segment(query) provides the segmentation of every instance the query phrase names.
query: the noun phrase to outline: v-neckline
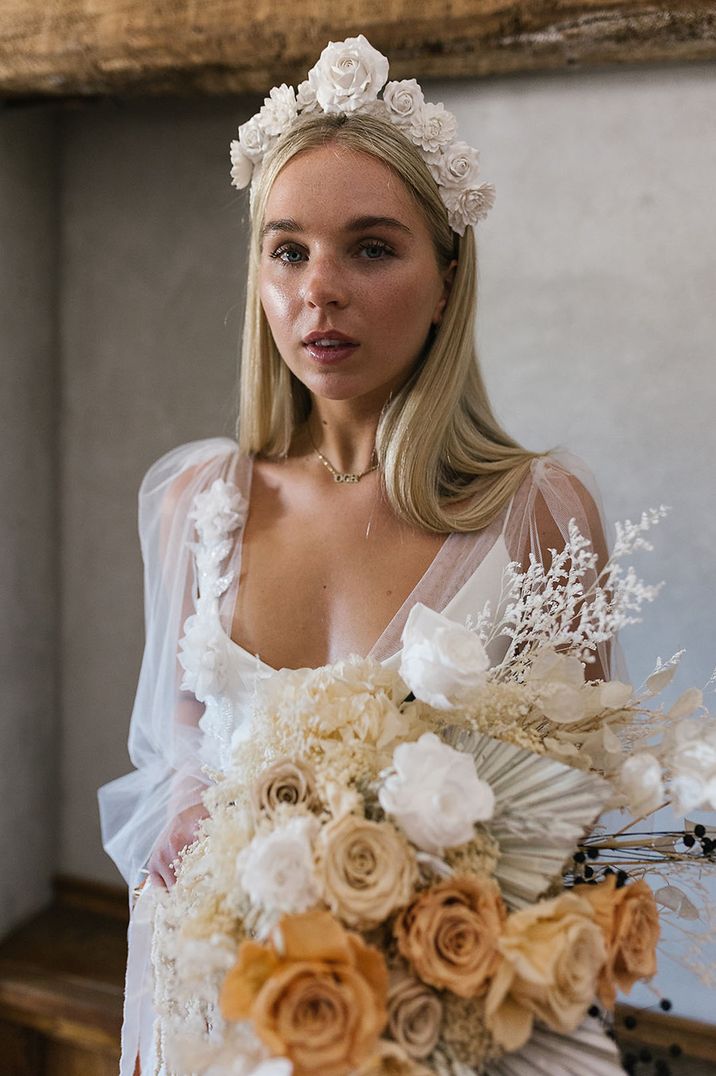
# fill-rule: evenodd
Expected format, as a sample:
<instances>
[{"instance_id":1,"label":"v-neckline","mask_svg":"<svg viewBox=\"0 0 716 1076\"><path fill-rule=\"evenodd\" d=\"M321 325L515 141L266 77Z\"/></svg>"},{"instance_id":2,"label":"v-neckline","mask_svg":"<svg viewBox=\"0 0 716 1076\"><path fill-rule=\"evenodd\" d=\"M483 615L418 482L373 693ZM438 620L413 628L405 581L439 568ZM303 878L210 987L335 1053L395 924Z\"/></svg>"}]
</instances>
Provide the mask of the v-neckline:
<instances>
[{"instance_id":1,"label":"v-neckline","mask_svg":"<svg viewBox=\"0 0 716 1076\"><path fill-rule=\"evenodd\" d=\"M240 578L243 553L244 536L251 509L251 494L255 456L251 454L243 457L237 454L233 469L234 483L246 502L246 511L243 524L238 530L236 539L227 562L227 570L234 571L234 583L226 593L231 596L228 627L222 614L220 620L223 632L229 644L254 664L258 663L270 672L295 671L292 667L284 666L277 668L264 661L259 654L254 654L235 640L232 633L239 595ZM444 557L447 547L453 545L455 537L460 537L460 532L449 532L427 567L404 600L385 626L367 653L364 658L371 658L404 610L408 603L415 604L414 596ZM395 659L403 651L402 647L382 660L380 664L385 664ZM246 472L242 482L239 476L239 470L243 461L246 461ZM324 667L302 666L301 669Z\"/></svg>"}]
</instances>

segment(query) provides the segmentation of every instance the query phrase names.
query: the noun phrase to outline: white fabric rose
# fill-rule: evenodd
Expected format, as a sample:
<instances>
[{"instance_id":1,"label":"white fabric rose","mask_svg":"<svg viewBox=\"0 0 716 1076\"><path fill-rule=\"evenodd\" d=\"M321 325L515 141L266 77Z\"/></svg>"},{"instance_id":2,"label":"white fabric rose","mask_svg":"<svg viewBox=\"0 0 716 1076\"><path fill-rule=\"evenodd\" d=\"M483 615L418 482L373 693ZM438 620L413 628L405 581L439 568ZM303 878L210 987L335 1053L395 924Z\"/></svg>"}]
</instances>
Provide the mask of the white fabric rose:
<instances>
[{"instance_id":1,"label":"white fabric rose","mask_svg":"<svg viewBox=\"0 0 716 1076\"><path fill-rule=\"evenodd\" d=\"M231 171L231 179L232 185L238 189L242 189L248 185L251 180L253 169L253 163L243 150L238 140L233 140L230 145Z\"/></svg>"},{"instance_id":2,"label":"white fabric rose","mask_svg":"<svg viewBox=\"0 0 716 1076\"><path fill-rule=\"evenodd\" d=\"M441 855L444 849L467 843L473 836L475 823L491 819L496 798L489 784L479 779L473 757L446 744L433 733L424 733L417 742L398 745L393 756L393 771L384 781L379 791L379 801L384 811L398 823L412 843L425 852Z\"/></svg>"},{"instance_id":3,"label":"white fabric rose","mask_svg":"<svg viewBox=\"0 0 716 1076\"><path fill-rule=\"evenodd\" d=\"M451 228L459 235L464 235L466 227L474 225L477 221L485 218L494 204L495 198L495 190L491 184L484 183L476 187L454 187L446 186L442 188L443 200L448 210L448 217Z\"/></svg>"},{"instance_id":4,"label":"white fabric rose","mask_svg":"<svg viewBox=\"0 0 716 1076\"><path fill-rule=\"evenodd\" d=\"M466 700L470 694L484 684L489 660L483 644L475 633L418 602L411 610L402 634L403 649L401 654L400 675L416 698L438 709L448 709Z\"/></svg>"},{"instance_id":5,"label":"white fabric rose","mask_svg":"<svg viewBox=\"0 0 716 1076\"><path fill-rule=\"evenodd\" d=\"M241 851L237 858L237 867L240 883L254 905L268 910L294 914L307 911L315 905L320 895L314 867L312 843L320 828L318 820L311 816L298 816L265 835L257 834L248 846Z\"/></svg>"},{"instance_id":6,"label":"white fabric rose","mask_svg":"<svg viewBox=\"0 0 716 1076\"><path fill-rule=\"evenodd\" d=\"M303 113L309 114L318 110L318 104L315 90L309 81L306 80L299 84L296 95L297 108Z\"/></svg>"},{"instance_id":7,"label":"white fabric rose","mask_svg":"<svg viewBox=\"0 0 716 1076\"><path fill-rule=\"evenodd\" d=\"M642 817L654 811L664 803L666 798L661 764L655 756L649 752L643 751L632 756L623 763L620 773L620 783L630 810L637 817Z\"/></svg>"},{"instance_id":8,"label":"white fabric rose","mask_svg":"<svg viewBox=\"0 0 716 1076\"><path fill-rule=\"evenodd\" d=\"M421 118L422 122L416 126L413 132L413 139L423 150L434 153L452 141L456 133L457 123L455 116L446 109L442 103L428 103L424 104Z\"/></svg>"},{"instance_id":9,"label":"white fabric rose","mask_svg":"<svg viewBox=\"0 0 716 1076\"><path fill-rule=\"evenodd\" d=\"M317 102L325 112L351 112L362 108L369 102L376 100L379 92L387 80L389 65L387 58L371 45L361 33L358 37L349 38L342 42L330 42L323 51L316 65L309 71L308 80L316 95Z\"/></svg>"},{"instance_id":10,"label":"white fabric rose","mask_svg":"<svg viewBox=\"0 0 716 1076\"><path fill-rule=\"evenodd\" d=\"M246 155L254 162L260 162L273 143L274 139L268 132L261 121L259 113L252 117L238 128L239 144Z\"/></svg>"},{"instance_id":11,"label":"white fabric rose","mask_svg":"<svg viewBox=\"0 0 716 1076\"><path fill-rule=\"evenodd\" d=\"M387 83L383 91L383 100L388 109L389 117L394 124L411 128L421 126L423 119L424 96L421 88L415 79L392 81Z\"/></svg>"},{"instance_id":12,"label":"white fabric rose","mask_svg":"<svg viewBox=\"0 0 716 1076\"><path fill-rule=\"evenodd\" d=\"M716 719L705 721L693 721L686 719L681 721L674 727L671 738L671 768L672 772L671 791L677 813L686 814L696 810L716 810Z\"/></svg>"},{"instance_id":13,"label":"white fabric rose","mask_svg":"<svg viewBox=\"0 0 716 1076\"><path fill-rule=\"evenodd\" d=\"M195 521L196 528L202 542L207 546L221 541L231 532L245 523L248 506L246 500L233 484L217 478L208 490L196 494L189 517Z\"/></svg>"},{"instance_id":14,"label":"white fabric rose","mask_svg":"<svg viewBox=\"0 0 716 1076\"><path fill-rule=\"evenodd\" d=\"M264 99L264 103L258 115L260 124L269 136L280 136L287 130L296 119L298 114L298 108L295 90L284 83L280 86L271 88L269 97Z\"/></svg>"},{"instance_id":15,"label":"white fabric rose","mask_svg":"<svg viewBox=\"0 0 716 1076\"><path fill-rule=\"evenodd\" d=\"M177 657L185 672L180 686L182 690L192 691L199 702L206 702L209 697L221 694L225 686L227 669L226 639L220 627L209 619L198 614L191 614L185 622L183 636L180 641Z\"/></svg>"},{"instance_id":16,"label":"white fabric rose","mask_svg":"<svg viewBox=\"0 0 716 1076\"><path fill-rule=\"evenodd\" d=\"M476 182L479 171L479 155L477 150L462 141L457 140L444 147L436 157L433 166L438 173L436 177L441 185L448 187L467 188Z\"/></svg>"}]
</instances>

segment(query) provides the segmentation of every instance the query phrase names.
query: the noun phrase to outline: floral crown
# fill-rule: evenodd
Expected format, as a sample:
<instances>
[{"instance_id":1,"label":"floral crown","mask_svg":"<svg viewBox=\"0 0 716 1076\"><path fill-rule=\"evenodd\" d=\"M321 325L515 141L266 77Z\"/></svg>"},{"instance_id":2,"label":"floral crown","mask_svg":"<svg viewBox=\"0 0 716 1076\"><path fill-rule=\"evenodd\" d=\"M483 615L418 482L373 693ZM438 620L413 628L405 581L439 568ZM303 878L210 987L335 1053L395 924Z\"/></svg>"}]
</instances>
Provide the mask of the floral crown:
<instances>
[{"instance_id":1,"label":"floral crown","mask_svg":"<svg viewBox=\"0 0 716 1076\"><path fill-rule=\"evenodd\" d=\"M261 110L239 128L239 139L231 142L232 184L239 189L246 187L259 173L265 156L301 115L317 113L369 114L390 121L416 146L437 183L441 198L446 207L451 228L462 237L466 228L484 218L494 202L494 186L478 182L478 151L456 138L457 120L441 103L426 102L421 88L415 79L387 82L389 61L361 35L339 42L330 42L298 90L285 84L272 88Z\"/></svg>"}]
</instances>

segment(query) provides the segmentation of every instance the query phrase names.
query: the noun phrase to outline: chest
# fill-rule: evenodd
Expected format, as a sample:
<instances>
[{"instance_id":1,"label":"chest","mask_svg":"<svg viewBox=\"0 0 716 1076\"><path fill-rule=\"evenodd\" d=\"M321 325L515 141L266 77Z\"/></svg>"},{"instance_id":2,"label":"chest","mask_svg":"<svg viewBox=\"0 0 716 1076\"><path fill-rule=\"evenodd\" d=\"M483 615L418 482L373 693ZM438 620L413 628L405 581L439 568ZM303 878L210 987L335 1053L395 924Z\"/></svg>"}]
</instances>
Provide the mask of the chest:
<instances>
[{"instance_id":1,"label":"chest","mask_svg":"<svg viewBox=\"0 0 716 1076\"><path fill-rule=\"evenodd\" d=\"M232 637L236 642L274 667L318 666L351 653L367 654L433 563L447 536L423 531L399 521L382 496L377 482L350 488L290 480L280 480L256 466L252 483L249 515L243 534L240 578L232 619Z\"/></svg>"}]
</instances>

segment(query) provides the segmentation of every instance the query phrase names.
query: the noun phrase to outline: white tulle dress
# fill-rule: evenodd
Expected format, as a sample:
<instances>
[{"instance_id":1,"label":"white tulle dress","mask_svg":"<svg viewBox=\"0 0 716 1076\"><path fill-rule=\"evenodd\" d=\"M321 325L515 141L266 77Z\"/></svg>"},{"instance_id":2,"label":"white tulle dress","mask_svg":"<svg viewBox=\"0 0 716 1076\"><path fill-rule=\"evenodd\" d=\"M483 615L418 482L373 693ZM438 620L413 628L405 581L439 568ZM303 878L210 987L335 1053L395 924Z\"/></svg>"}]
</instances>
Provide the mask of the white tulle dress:
<instances>
[{"instance_id":1,"label":"white tulle dress","mask_svg":"<svg viewBox=\"0 0 716 1076\"><path fill-rule=\"evenodd\" d=\"M235 440L215 437L179 446L150 466L139 491L139 532L144 563L145 647L130 726L129 751L134 770L99 790L104 847L125 877L131 893L146 880L146 863L171 817L199 801L212 772L223 769L234 738L245 734L258 677L271 676L272 668L237 644L231 636L241 570L242 536L251 500L252 458L240 455ZM402 631L410 609L418 601L462 623L490 601L493 609L499 605L503 571L508 562L547 557L547 548L565 543L570 518L599 547L603 545L602 517L592 475L578 459L561 452L534 461L527 479L497 519L484 530L468 534L450 533L427 570L370 650L370 657L390 665L399 662ZM133 1076L137 1056L144 1076L157 1072L151 988L151 886L145 884L131 914L120 1076ZM523 1073L565 1076L573 1072L610 1075L621 1072L612 1043L592 1020L583 1027L584 1049L581 1066L573 1068L554 1033L534 1038L529 1061L513 1054L490 1069L494 1076L519 1076ZM608 655L601 654L602 668L608 668Z\"/></svg>"}]
</instances>

